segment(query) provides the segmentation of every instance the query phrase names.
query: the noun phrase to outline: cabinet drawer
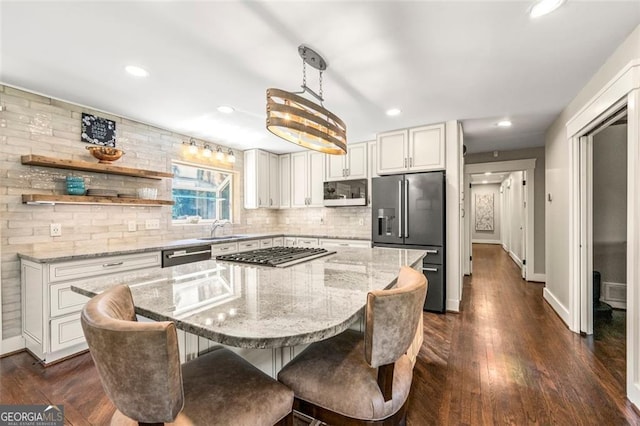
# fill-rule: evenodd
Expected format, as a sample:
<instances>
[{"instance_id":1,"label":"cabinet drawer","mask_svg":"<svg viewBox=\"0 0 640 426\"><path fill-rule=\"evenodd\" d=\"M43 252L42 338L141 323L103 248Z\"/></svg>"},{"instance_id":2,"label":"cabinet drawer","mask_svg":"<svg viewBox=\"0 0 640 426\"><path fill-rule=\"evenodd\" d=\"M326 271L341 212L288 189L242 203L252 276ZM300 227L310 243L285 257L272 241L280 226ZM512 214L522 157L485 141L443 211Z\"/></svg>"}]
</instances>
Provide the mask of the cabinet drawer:
<instances>
[{"instance_id":1,"label":"cabinet drawer","mask_svg":"<svg viewBox=\"0 0 640 426\"><path fill-rule=\"evenodd\" d=\"M80 316L80 312L51 320L51 352L53 352L80 344L85 341L81 325Z\"/></svg>"},{"instance_id":2,"label":"cabinet drawer","mask_svg":"<svg viewBox=\"0 0 640 426\"><path fill-rule=\"evenodd\" d=\"M87 297L74 292L70 288L70 284L66 283L62 283L60 284L55 284L50 286L50 316L55 317L66 314L77 312L79 312L84 304L90 299Z\"/></svg>"},{"instance_id":3,"label":"cabinet drawer","mask_svg":"<svg viewBox=\"0 0 640 426\"><path fill-rule=\"evenodd\" d=\"M157 266L161 265L161 252L150 252L119 256L112 256L76 261L62 262L49 265L49 282L56 282L87 277L114 273L131 270Z\"/></svg>"},{"instance_id":4,"label":"cabinet drawer","mask_svg":"<svg viewBox=\"0 0 640 426\"><path fill-rule=\"evenodd\" d=\"M316 238L296 238L296 246L301 247L313 247L318 246L318 239Z\"/></svg>"},{"instance_id":5,"label":"cabinet drawer","mask_svg":"<svg viewBox=\"0 0 640 426\"><path fill-rule=\"evenodd\" d=\"M226 254L233 253L238 251L238 244L234 242L235 243L229 243L212 245L211 251L212 257L216 258L214 257L221 254Z\"/></svg>"},{"instance_id":6,"label":"cabinet drawer","mask_svg":"<svg viewBox=\"0 0 640 426\"><path fill-rule=\"evenodd\" d=\"M260 240L260 248L266 248L273 247L273 239L269 238L270 239L264 239Z\"/></svg>"},{"instance_id":7,"label":"cabinet drawer","mask_svg":"<svg viewBox=\"0 0 640 426\"><path fill-rule=\"evenodd\" d=\"M260 241L258 240L252 240L254 241L250 241L240 242L238 244L238 251L241 252L252 250L254 250L260 248Z\"/></svg>"},{"instance_id":8,"label":"cabinet drawer","mask_svg":"<svg viewBox=\"0 0 640 426\"><path fill-rule=\"evenodd\" d=\"M320 239L320 246L325 247L341 247L364 248L371 248L371 243L367 240L353 240L331 239Z\"/></svg>"},{"instance_id":9,"label":"cabinet drawer","mask_svg":"<svg viewBox=\"0 0 640 426\"><path fill-rule=\"evenodd\" d=\"M284 246L284 238L282 237L275 237L277 238L273 238L273 246L276 247L280 247Z\"/></svg>"}]
</instances>

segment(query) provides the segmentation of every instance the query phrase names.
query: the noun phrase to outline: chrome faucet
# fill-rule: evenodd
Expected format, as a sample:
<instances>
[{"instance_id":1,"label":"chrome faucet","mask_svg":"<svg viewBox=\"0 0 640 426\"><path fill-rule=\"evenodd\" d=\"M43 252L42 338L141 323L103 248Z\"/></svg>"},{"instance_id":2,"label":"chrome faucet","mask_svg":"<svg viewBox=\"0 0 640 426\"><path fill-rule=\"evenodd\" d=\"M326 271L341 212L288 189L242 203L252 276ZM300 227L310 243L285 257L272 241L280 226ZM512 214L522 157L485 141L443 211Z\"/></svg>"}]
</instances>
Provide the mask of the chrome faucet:
<instances>
[{"instance_id":1,"label":"chrome faucet","mask_svg":"<svg viewBox=\"0 0 640 426\"><path fill-rule=\"evenodd\" d=\"M215 238L215 232L217 228L219 228L223 227L228 224L230 224L230 222L226 220L221 220L218 219L214 220L211 226L211 229L210 234L211 238Z\"/></svg>"}]
</instances>

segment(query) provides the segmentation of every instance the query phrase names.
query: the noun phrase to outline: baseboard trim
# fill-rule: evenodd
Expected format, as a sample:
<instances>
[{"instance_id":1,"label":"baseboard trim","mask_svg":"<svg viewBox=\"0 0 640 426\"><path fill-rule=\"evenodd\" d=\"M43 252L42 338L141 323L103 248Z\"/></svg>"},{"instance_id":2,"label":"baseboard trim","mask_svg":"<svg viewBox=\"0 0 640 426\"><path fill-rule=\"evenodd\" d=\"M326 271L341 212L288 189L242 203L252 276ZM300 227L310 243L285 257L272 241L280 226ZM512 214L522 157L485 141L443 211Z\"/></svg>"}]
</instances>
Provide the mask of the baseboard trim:
<instances>
[{"instance_id":1,"label":"baseboard trim","mask_svg":"<svg viewBox=\"0 0 640 426\"><path fill-rule=\"evenodd\" d=\"M446 302L446 311L455 312L459 312L460 301L455 299L448 299Z\"/></svg>"},{"instance_id":2,"label":"baseboard trim","mask_svg":"<svg viewBox=\"0 0 640 426\"><path fill-rule=\"evenodd\" d=\"M570 330L569 322L570 316L569 311L547 288L543 288L543 297L549 304L554 310L565 324Z\"/></svg>"},{"instance_id":3,"label":"baseboard trim","mask_svg":"<svg viewBox=\"0 0 640 426\"><path fill-rule=\"evenodd\" d=\"M537 282L546 283L546 274L542 273L531 273L533 274L529 274L527 278L527 281Z\"/></svg>"},{"instance_id":4,"label":"baseboard trim","mask_svg":"<svg viewBox=\"0 0 640 426\"><path fill-rule=\"evenodd\" d=\"M522 261L511 251L508 252L512 260L516 263L519 268L522 268Z\"/></svg>"},{"instance_id":5,"label":"baseboard trim","mask_svg":"<svg viewBox=\"0 0 640 426\"><path fill-rule=\"evenodd\" d=\"M477 244L492 244L499 245L503 243L499 240L486 240L472 239L472 243Z\"/></svg>"},{"instance_id":6,"label":"baseboard trim","mask_svg":"<svg viewBox=\"0 0 640 426\"><path fill-rule=\"evenodd\" d=\"M21 336L15 336L10 338L2 340L0 344L0 356L7 355L11 353L20 351L25 349L25 339Z\"/></svg>"}]
</instances>

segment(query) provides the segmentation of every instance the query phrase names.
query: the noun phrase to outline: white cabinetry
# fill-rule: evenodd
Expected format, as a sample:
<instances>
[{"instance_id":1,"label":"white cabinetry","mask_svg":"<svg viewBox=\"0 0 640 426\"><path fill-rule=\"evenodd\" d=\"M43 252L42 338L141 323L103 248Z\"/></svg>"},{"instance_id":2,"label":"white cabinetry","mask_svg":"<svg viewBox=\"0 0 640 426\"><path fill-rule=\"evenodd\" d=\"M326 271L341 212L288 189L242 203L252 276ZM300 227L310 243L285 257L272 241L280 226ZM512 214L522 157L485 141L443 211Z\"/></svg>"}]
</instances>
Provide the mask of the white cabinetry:
<instances>
[{"instance_id":1,"label":"white cabinetry","mask_svg":"<svg viewBox=\"0 0 640 426\"><path fill-rule=\"evenodd\" d=\"M261 208L278 208L280 196L279 193L279 161L277 155L257 149L244 151L244 179L245 195L244 204L246 209Z\"/></svg>"},{"instance_id":2,"label":"white cabinetry","mask_svg":"<svg viewBox=\"0 0 640 426\"><path fill-rule=\"evenodd\" d=\"M280 175L279 179L280 185L279 191L280 197L280 203L279 201L280 208L291 208L291 156L290 154L279 155L279 167Z\"/></svg>"},{"instance_id":3,"label":"white cabinetry","mask_svg":"<svg viewBox=\"0 0 640 426\"><path fill-rule=\"evenodd\" d=\"M319 246L327 248L331 247L358 248L371 248L371 243L367 240L356 240L334 239L319 239Z\"/></svg>"},{"instance_id":4,"label":"white cabinetry","mask_svg":"<svg viewBox=\"0 0 640 426\"><path fill-rule=\"evenodd\" d=\"M325 162L326 166L325 181L335 181L347 179L367 179L367 143L362 143L349 146L346 155L325 155Z\"/></svg>"},{"instance_id":5,"label":"white cabinetry","mask_svg":"<svg viewBox=\"0 0 640 426\"><path fill-rule=\"evenodd\" d=\"M291 207L323 207L323 202L324 161L324 154L320 152L308 151L291 154Z\"/></svg>"},{"instance_id":6,"label":"white cabinetry","mask_svg":"<svg viewBox=\"0 0 640 426\"><path fill-rule=\"evenodd\" d=\"M301 237L297 237L295 241L295 246L300 247L315 247L319 246L319 243L318 238Z\"/></svg>"},{"instance_id":7,"label":"white cabinetry","mask_svg":"<svg viewBox=\"0 0 640 426\"><path fill-rule=\"evenodd\" d=\"M440 170L445 170L445 124L432 125L383 133L378 134L376 142L377 165L376 170L379 175L409 172Z\"/></svg>"},{"instance_id":8,"label":"white cabinetry","mask_svg":"<svg viewBox=\"0 0 640 426\"><path fill-rule=\"evenodd\" d=\"M161 252L150 252L127 255L102 257L82 260L53 263L39 263L21 259L22 330L27 349L35 356L47 364L87 349L80 322L80 312L87 298L71 291L70 286L76 282L94 277L153 267L161 266Z\"/></svg>"}]
</instances>

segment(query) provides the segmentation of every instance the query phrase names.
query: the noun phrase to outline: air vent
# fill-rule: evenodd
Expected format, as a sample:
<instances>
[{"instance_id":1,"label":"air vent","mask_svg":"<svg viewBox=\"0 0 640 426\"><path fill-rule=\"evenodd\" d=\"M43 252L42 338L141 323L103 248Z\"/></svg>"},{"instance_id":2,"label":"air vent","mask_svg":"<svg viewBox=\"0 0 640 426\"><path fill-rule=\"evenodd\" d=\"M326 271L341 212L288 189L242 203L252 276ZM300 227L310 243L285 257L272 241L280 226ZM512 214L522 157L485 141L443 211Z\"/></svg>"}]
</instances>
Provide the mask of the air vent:
<instances>
[{"instance_id":1,"label":"air vent","mask_svg":"<svg viewBox=\"0 0 640 426\"><path fill-rule=\"evenodd\" d=\"M626 296L627 290L625 284L610 283L602 282L605 289L606 299L607 300L623 302L626 302L627 297Z\"/></svg>"}]
</instances>

